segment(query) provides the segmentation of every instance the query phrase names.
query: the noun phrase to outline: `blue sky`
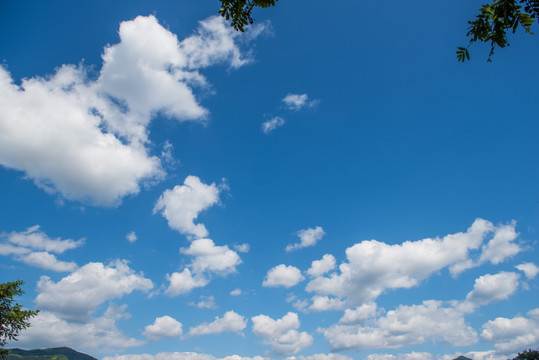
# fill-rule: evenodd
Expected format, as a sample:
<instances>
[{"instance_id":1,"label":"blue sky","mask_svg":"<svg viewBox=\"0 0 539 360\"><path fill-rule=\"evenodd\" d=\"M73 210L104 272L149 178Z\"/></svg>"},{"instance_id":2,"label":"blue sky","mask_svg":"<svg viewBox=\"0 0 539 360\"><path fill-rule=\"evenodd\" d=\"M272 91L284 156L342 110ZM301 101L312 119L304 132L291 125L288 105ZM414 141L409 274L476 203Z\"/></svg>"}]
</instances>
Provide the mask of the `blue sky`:
<instances>
[{"instance_id":1,"label":"blue sky","mask_svg":"<svg viewBox=\"0 0 539 360\"><path fill-rule=\"evenodd\" d=\"M0 192L0 281L25 280L23 306L42 310L11 347L28 348L68 346L105 360L247 360L276 359L299 360L445 360L464 354L474 359L508 359L524 349L539 346L537 232L539 228L537 68L537 36L510 35L511 47L497 50L492 63L487 63L488 47L479 44L471 48L472 61L462 64L455 59L456 46L466 45L467 24L482 3L476 0L439 3L348 2L336 4L283 0L274 8L254 12L256 23L244 34L236 33L216 14L220 2L169 1L7 2L0 3Z\"/></svg>"}]
</instances>

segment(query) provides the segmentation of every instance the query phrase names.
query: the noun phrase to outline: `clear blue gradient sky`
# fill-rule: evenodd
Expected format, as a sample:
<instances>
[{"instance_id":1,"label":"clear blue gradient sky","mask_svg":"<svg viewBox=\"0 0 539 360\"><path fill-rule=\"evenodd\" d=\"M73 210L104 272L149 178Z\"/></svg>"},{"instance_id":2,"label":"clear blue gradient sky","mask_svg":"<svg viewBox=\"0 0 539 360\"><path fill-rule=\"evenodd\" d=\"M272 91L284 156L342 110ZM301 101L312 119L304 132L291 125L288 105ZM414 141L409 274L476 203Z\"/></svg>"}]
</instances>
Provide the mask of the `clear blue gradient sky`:
<instances>
[{"instance_id":1,"label":"clear blue gradient sky","mask_svg":"<svg viewBox=\"0 0 539 360\"><path fill-rule=\"evenodd\" d=\"M508 359L525 348L539 347L539 323L537 242L539 226L539 177L538 38L519 31L510 37L511 47L497 50L492 63L487 63L488 46L473 45L469 63L456 62L455 48L466 44L467 21L474 17L482 1L329 2L281 0L275 8L254 11L256 23L243 34L235 32L217 15L219 1L7 1L0 2L0 282L24 279L26 293L19 302L42 311L10 347L34 348L68 346L106 360L268 359L311 360L449 360L461 354L480 360Z\"/></svg>"}]
</instances>

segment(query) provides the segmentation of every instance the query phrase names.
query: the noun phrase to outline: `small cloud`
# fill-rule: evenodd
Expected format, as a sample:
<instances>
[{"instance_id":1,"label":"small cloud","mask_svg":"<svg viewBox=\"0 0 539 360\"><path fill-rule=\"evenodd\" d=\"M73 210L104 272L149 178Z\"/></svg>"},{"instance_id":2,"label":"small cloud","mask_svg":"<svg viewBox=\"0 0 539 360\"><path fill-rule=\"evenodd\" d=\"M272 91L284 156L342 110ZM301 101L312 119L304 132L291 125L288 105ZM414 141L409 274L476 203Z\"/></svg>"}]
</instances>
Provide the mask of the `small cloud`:
<instances>
[{"instance_id":1,"label":"small cloud","mask_svg":"<svg viewBox=\"0 0 539 360\"><path fill-rule=\"evenodd\" d=\"M285 119L279 116L276 116L269 120L264 122L262 125L262 131L266 134L267 134L276 129L283 126L285 123Z\"/></svg>"},{"instance_id":2,"label":"small cloud","mask_svg":"<svg viewBox=\"0 0 539 360\"><path fill-rule=\"evenodd\" d=\"M192 302L188 305L194 306L201 309L205 308L208 309L216 309L217 307L215 300L213 296L201 296L200 299L201 299L198 303L194 303Z\"/></svg>"},{"instance_id":3,"label":"small cloud","mask_svg":"<svg viewBox=\"0 0 539 360\"><path fill-rule=\"evenodd\" d=\"M529 263L525 263L515 266L515 268L516 268L524 273L527 279L534 279L537 274L539 273L539 269L534 263L528 262Z\"/></svg>"},{"instance_id":4,"label":"small cloud","mask_svg":"<svg viewBox=\"0 0 539 360\"><path fill-rule=\"evenodd\" d=\"M281 286L287 288L294 286L305 279L300 270L293 266L287 266L283 264L274 267L268 271L266 278L261 286L268 287L277 287Z\"/></svg>"},{"instance_id":5,"label":"small cloud","mask_svg":"<svg viewBox=\"0 0 539 360\"><path fill-rule=\"evenodd\" d=\"M214 321L210 323L203 323L195 327L190 328L189 333L190 336L195 336L215 334L219 334L225 332L233 332L242 335L247 323L246 319L242 316L238 314L233 311L228 311L220 318L216 316Z\"/></svg>"},{"instance_id":6,"label":"small cloud","mask_svg":"<svg viewBox=\"0 0 539 360\"><path fill-rule=\"evenodd\" d=\"M307 94L287 94L283 99L282 101L284 102L288 109L297 111L298 110L302 109L304 107L312 107L316 106L319 101L317 100L311 100L310 102Z\"/></svg>"},{"instance_id":7,"label":"small cloud","mask_svg":"<svg viewBox=\"0 0 539 360\"><path fill-rule=\"evenodd\" d=\"M244 253L245 253L249 252L250 248L250 245L248 243L244 243L242 244L234 245L234 249L239 252Z\"/></svg>"},{"instance_id":8,"label":"small cloud","mask_svg":"<svg viewBox=\"0 0 539 360\"><path fill-rule=\"evenodd\" d=\"M235 289L230 292L231 297L232 296L238 296L242 294L242 290L238 288Z\"/></svg>"},{"instance_id":9,"label":"small cloud","mask_svg":"<svg viewBox=\"0 0 539 360\"><path fill-rule=\"evenodd\" d=\"M145 327L144 335L151 341L155 341L164 338L175 338L180 336L183 332L182 328L182 324L173 318L169 316L164 316L155 319L154 323Z\"/></svg>"},{"instance_id":10,"label":"small cloud","mask_svg":"<svg viewBox=\"0 0 539 360\"><path fill-rule=\"evenodd\" d=\"M323 228L319 226L314 227L316 228L310 228L297 231L297 235L300 239L300 243L290 244L286 247L285 251L288 252L302 248L307 247L314 246L325 234Z\"/></svg>"},{"instance_id":11,"label":"small cloud","mask_svg":"<svg viewBox=\"0 0 539 360\"><path fill-rule=\"evenodd\" d=\"M133 243L138 239L136 233L133 231L129 232L126 236L126 239L131 243Z\"/></svg>"}]
</instances>

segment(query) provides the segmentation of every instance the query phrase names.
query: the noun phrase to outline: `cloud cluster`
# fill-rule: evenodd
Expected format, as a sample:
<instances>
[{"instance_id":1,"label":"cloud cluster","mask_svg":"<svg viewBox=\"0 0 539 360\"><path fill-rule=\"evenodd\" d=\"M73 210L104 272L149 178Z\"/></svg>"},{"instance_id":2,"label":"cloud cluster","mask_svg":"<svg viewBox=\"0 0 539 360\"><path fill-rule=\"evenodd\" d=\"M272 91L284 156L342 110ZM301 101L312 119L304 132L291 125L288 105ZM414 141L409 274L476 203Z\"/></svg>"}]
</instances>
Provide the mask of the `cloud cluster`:
<instances>
[{"instance_id":1,"label":"cloud cluster","mask_svg":"<svg viewBox=\"0 0 539 360\"><path fill-rule=\"evenodd\" d=\"M41 277L37 286L39 293L35 300L36 304L40 309L53 312L63 319L70 321L88 321L97 307L108 300L119 298L136 290L147 292L153 288L153 282L140 274L135 273L128 265L126 261L117 260L107 265L98 262L86 264L62 279L56 283L46 276Z\"/></svg>"},{"instance_id":2,"label":"cloud cluster","mask_svg":"<svg viewBox=\"0 0 539 360\"><path fill-rule=\"evenodd\" d=\"M455 346L464 346L471 345L477 342L477 334L474 329L467 325L464 319L464 312L453 306L445 306L442 301L428 300L421 304L409 306L401 305L394 310L388 312L384 316L373 320L371 325L347 325L349 320L364 320L365 316L374 314L372 309L365 309L366 314L360 317L364 319L351 319L349 314L344 322L321 330L326 338L330 342L332 350L338 351L348 349L373 349L396 348L409 345L421 344L428 340L433 341L440 341Z\"/></svg>"},{"instance_id":3,"label":"cloud cluster","mask_svg":"<svg viewBox=\"0 0 539 360\"><path fill-rule=\"evenodd\" d=\"M322 238L325 233L322 227L317 226L314 228L310 228L298 231L297 234L300 239L300 243L290 244L285 248L285 252L289 252L303 248L313 246Z\"/></svg>"},{"instance_id":4,"label":"cloud cluster","mask_svg":"<svg viewBox=\"0 0 539 360\"><path fill-rule=\"evenodd\" d=\"M246 327L247 323L246 319L242 316L233 311L228 311L221 318L216 316L214 321L210 323L203 323L195 327L190 328L188 335L192 336L196 336L214 334L219 334L225 332L233 332L243 336L243 331Z\"/></svg>"},{"instance_id":5,"label":"cloud cluster","mask_svg":"<svg viewBox=\"0 0 539 360\"><path fill-rule=\"evenodd\" d=\"M252 329L253 333L257 336L262 337L264 342L272 347L273 351L276 355L291 355L296 353L312 344L313 340L312 336L305 332L297 332L300 326L300 322L296 313L289 312L280 319L275 320L265 315L259 315L251 318L253 324Z\"/></svg>"},{"instance_id":6,"label":"cloud cluster","mask_svg":"<svg viewBox=\"0 0 539 360\"><path fill-rule=\"evenodd\" d=\"M520 315L513 318L507 318L499 317L484 324L481 336L483 339L494 344L497 353L502 354L510 354L524 349L536 347L539 342L539 308L535 308L527 313L528 317L520 316Z\"/></svg>"},{"instance_id":7,"label":"cloud cluster","mask_svg":"<svg viewBox=\"0 0 539 360\"><path fill-rule=\"evenodd\" d=\"M50 76L29 78L16 85L7 70L0 66L0 165L23 172L39 186L49 192L61 194L65 198L95 205L112 206L118 205L124 196L139 193L140 185L161 179L165 173L159 158L149 153L148 126L152 118L159 114L181 121L204 121L209 113L197 101L193 91L194 87L206 85L206 81L198 70L219 63L226 63L237 68L248 62L249 58L242 55L238 42L240 36L218 16L202 21L197 32L182 41L158 23L157 19L151 15L138 17L120 24L118 43L106 47L103 54L103 65L96 80L89 79L83 66L62 65Z\"/></svg>"},{"instance_id":8,"label":"cloud cluster","mask_svg":"<svg viewBox=\"0 0 539 360\"><path fill-rule=\"evenodd\" d=\"M497 302L506 299L516 291L518 287L520 275L512 272L501 272L495 275L487 274L475 279L474 289L467 295L467 300L468 300L481 305L485 305L493 302Z\"/></svg>"},{"instance_id":9,"label":"cloud cluster","mask_svg":"<svg viewBox=\"0 0 539 360\"><path fill-rule=\"evenodd\" d=\"M147 354L118 355L104 357L103 360L269 360L269 358L259 356L249 357L244 357L237 355L233 355L222 358L217 358L213 356L208 354L189 352L184 352L180 353L178 352L170 353L166 352L162 352L155 355Z\"/></svg>"},{"instance_id":10,"label":"cloud cluster","mask_svg":"<svg viewBox=\"0 0 539 360\"><path fill-rule=\"evenodd\" d=\"M339 267L339 271L331 273L326 276L317 276L308 283L306 290L317 295L334 296L346 300L349 305L357 305L374 300L386 290L413 287L434 273L449 266L450 271L458 273L464 269L463 264L467 267L476 266L470 259L470 251L479 249L487 237L491 236L489 241L482 247L482 261L500 261L515 253L516 249L513 242L518 234L514 231L515 223L497 226L488 221L478 218L466 231L447 235L442 238L428 238L416 241L406 241L401 244L392 245L372 240L359 242L346 250L347 262L342 263ZM513 250L509 251L504 247L497 246L502 242Z\"/></svg>"},{"instance_id":11,"label":"cloud cluster","mask_svg":"<svg viewBox=\"0 0 539 360\"><path fill-rule=\"evenodd\" d=\"M74 249L83 245L85 239L74 240L70 239L63 240L60 238L51 239L45 232L41 231L39 225L35 225L22 232L13 232L6 234L4 233L0 234L0 255L12 255L14 259L25 263L28 265L35 266L46 270L50 270L58 272L66 272L76 270L77 264L73 262L66 262L58 260L55 255L50 253L61 254L68 250Z\"/></svg>"},{"instance_id":12,"label":"cloud cluster","mask_svg":"<svg viewBox=\"0 0 539 360\"><path fill-rule=\"evenodd\" d=\"M77 347L103 352L112 351L115 349L132 347L142 345L143 341L125 336L116 326L116 320L123 319L130 317L125 312L125 306L117 306L111 303L108 308L102 316L90 320L86 322L70 322L52 312L46 311L41 311L37 316L32 319L32 326L20 334L17 344L21 347L39 348L60 347L69 344L76 344Z\"/></svg>"}]
</instances>

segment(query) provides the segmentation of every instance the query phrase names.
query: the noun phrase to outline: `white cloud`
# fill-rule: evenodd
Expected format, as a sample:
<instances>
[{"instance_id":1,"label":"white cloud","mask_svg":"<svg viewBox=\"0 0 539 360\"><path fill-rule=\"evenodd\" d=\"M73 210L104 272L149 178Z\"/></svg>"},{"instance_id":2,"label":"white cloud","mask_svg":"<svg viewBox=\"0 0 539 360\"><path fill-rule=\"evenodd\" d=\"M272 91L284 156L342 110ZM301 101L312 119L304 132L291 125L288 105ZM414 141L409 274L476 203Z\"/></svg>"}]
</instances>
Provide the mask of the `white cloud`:
<instances>
[{"instance_id":1,"label":"white cloud","mask_svg":"<svg viewBox=\"0 0 539 360\"><path fill-rule=\"evenodd\" d=\"M497 353L502 354L507 354L529 348L535 348L539 342L539 308L528 311L529 318L521 316L517 316L511 319L507 318L499 317L494 320L489 321L483 325L483 329L480 336L485 340L494 344Z\"/></svg>"},{"instance_id":2,"label":"white cloud","mask_svg":"<svg viewBox=\"0 0 539 360\"><path fill-rule=\"evenodd\" d=\"M233 68L245 64L249 59L242 56L237 43L241 35L230 28L219 15L201 22L197 33L180 42L175 35L160 25L154 16L140 16L130 21L121 22L119 32L120 42L106 47L103 54L103 64L97 80L88 79L84 66L63 65L52 75L44 78L36 77L23 80L20 86L15 84L7 71L0 65L0 164L8 168L22 171L38 185L49 192L59 193L65 198L96 205L117 206L124 196L136 194L140 191L140 185L161 179L164 175L160 159L149 154L148 124L157 113L182 121L189 120L204 121L209 112L196 101L192 88L207 83L197 69L220 63L229 63Z\"/></svg>"},{"instance_id":3,"label":"white cloud","mask_svg":"<svg viewBox=\"0 0 539 360\"><path fill-rule=\"evenodd\" d=\"M515 230L516 223L513 221L512 223L505 225L501 225L497 227L496 232L492 238L487 244L482 246L482 253L479 260L479 264L489 261L493 264L499 264L507 258L519 253L521 249L519 245L512 242L520 235Z\"/></svg>"},{"instance_id":4,"label":"white cloud","mask_svg":"<svg viewBox=\"0 0 539 360\"><path fill-rule=\"evenodd\" d=\"M297 234L300 239L300 242L295 244L289 244L284 251L288 252L299 249L307 247L313 246L322 238L325 233L322 227L317 226L314 228L310 228L298 231Z\"/></svg>"},{"instance_id":5,"label":"white cloud","mask_svg":"<svg viewBox=\"0 0 539 360\"><path fill-rule=\"evenodd\" d=\"M63 319L68 320L83 321L87 320L99 305L110 299L119 298L136 290L147 292L153 288L153 284L151 280L144 278L143 273L137 274L129 267L125 261L118 260L105 266L101 263L88 263L54 284L48 276L42 276L37 285L39 293L35 300L37 307L43 310L52 311Z\"/></svg>"},{"instance_id":6,"label":"white cloud","mask_svg":"<svg viewBox=\"0 0 539 360\"><path fill-rule=\"evenodd\" d=\"M466 296L467 300L483 305L494 302L497 302L506 299L516 291L518 287L520 275L512 272L501 272L495 275L487 274L475 279L474 289Z\"/></svg>"},{"instance_id":7,"label":"white cloud","mask_svg":"<svg viewBox=\"0 0 539 360\"><path fill-rule=\"evenodd\" d=\"M396 355L388 354L371 354L366 357L366 360L429 360L433 359L432 354L424 352L411 352L413 353L400 354Z\"/></svg>"},{"instance_id":8,"label":"white cloud","mask_svg":"<svg viewBox=\"0 0 539 360\"><path fill-rule=\"evenodd\" d=\"M77 264L74 262L66 262L57 260L56 256L47 252L33 252L19 257L17 259L29 265L38 267L46 270L50 270L58 272L67 272L75 270L77 268Z\"/></svg>"},{"instance_id":9,"label":"white cloud","mask_svg":"<svg viewBox=\"0 0 539 360\"><path fill-rule=\"evenodd\" d=\"M177 352L171 353L163 352L155 355L147 354L118 355L105 357L101 360L271 360L266 357L257 356L251 357L244 357L237 355L233 355L222 358L217 358L211 355L207 354L198 353L190 352L185 352L181 353Z\"/></svg>"},{"instance_id":10,"label":"white cloud","mask_svg":"<svg viewBox=\"0 0 539 360\"><path fill-rule=\"evenodd\" d=\"M287 94L283 100L282 100L288 108L288 109L297 111L306 106L311 107L315 106L317 104L317 100L309 101L308 96L307 94Z\"/></svg>"},{"instance_id":11,"label":"white cloud","mask_svg":"<svg viewBox=\"0 0 539 360\"><path fill-rule=\"evenodd\" d=\"M317 312L332 310L343 310L346 306L346 302L339 298L324 296L317 296L312 297L312 303L309 307L309 310Z\"/></svg>"},{"instance_id":12,"label":"white cloud","mask_svg":"<svg viewBox=\"0 0 539 360\"><path fill-rule=\"evenodd\" d=\"M126 236L126 238L129 242L133 243L138 240L136 233L133 231L129 232Z\"/></svg>"},{"instance_id":13,"label":"white cloud","mask_svg":"<svg viewBox=\"0 0 539 360\"><path fill-rule=\"evenodd\" d=\"M190 336L196 336L214 334L219 334L225 332L234 332L243 335L243 331L247 324L247 322L244 317L238 314L233 311L228 311L220 318L216 316L214 321L210 323L203 323L195 327L190 328L189 333Z\"/></svg>"},{"instance_id":14,"label":"white cloud","mask_svg":"<svg viewBox=\"0 0 539 360\"><path fill-rule=\"evenodd\" d=\"M183 334L182 324L175 319L169 316L165 315L166 316L159 317L155 319L154 323L145 327L144 335L151 341L155 341L164 338L176 338Z\"/></svg>"},{"instance_id":15,"label":"white cloud","mask_svg":"<svg viewBox=\"0 0 539 360\"><path fill-rule=\"evenodd\" d=\"M81 349L104 352L142 345L144 342L134 338L130 338L121 333L116 326L116 320L124 318L128 318L130 316L124 313L126 306L116 306L112 303L103 316L91 320L83 323L75 322L70 322L49 311L41 311L36 317L32 318L31 326L20 334L17 345L26 348L46 348L66 346Z\"/></svg>"},{"instance_id":16,"label":"white cloud","mask_svg":"<svg viewBox=\"0 0 539 360\"><path fill-rule=\"evenodd\" d=\"M37 250L42 250L55 253L60 254L68 250L74 249L83 245L85 240L84 238L75 241L71 239L62 240L61 238L50 238L47 234L40 230L40 225L35 225L22 232L12 232L8 234L4 234L0 235L1 238L5 238L8 242L16 246L34 249Z\"/></svg>"},{"instance_id":17,"label":"white cloud","mask_svg":"<svg viewBox=\"0 0 539 360\"><path fill-rule=\"evenodd\" d=\"M390 311L384 316L377 319L368 325L334 325L326 329L320 329L331 345L332 350L336 351L348 349L362 350L367 349L374 349L395 348L412 345L421 344L427 341L443 342L455 346L467 346L477 343L477 335L473 328L467 325L464 320L464 313L458 309L450 306L444 307L442 301L428 300L419 305L406 306L401 304L396 310Z\"/></svg>"},{"instance_id":18,"label":"white cloud","mask_svg":"<svg viewBox=\"0 0 539 360\"><path fill-rule=\"evenodd\" d=\"M287 357L286 360L353 360L352 358L346 355L332 353L328 354L324 354L320 353L321 354L316 354L308 356L297 356Z\"/></svg>"},{"instance_id":19,"label":"white cloud","mask_svg":"<svg viewBox=\"0 0 539 360\"><path fill-rule=\"evenodd\" d=\"M296 285L300 282L304 280L304 277L299 269L293 266L287 266L283 264L274 267L269 270L266 276L266 278L263 282L262 286L269 287L277 287L281 286L284 287L289 288Z\"/></svg>"},{"instance_id":20,"label":"white cloud","mask_svg":"<svg viewBox=\"0 0 539 360\"><path fill-rule=\"evenodd\" d=\"M404 243L391 245L373 240L363 241L346 249L347 261L339 266L340 273L333 273L326 277L322 276L311 280L305 290L321 295L331 295L343 298L351 305L357 305L374 300L383 292L390 289L409 288L416 286L424 279L446 267L451 267L460 262L468 259L469 251L480 247L484 239L490 234L495 237L499 230L506 232L505 226L497 227L484 219L478 219L464 232L446 235L442 238L428 238L416 241L405 241Z\"/></svg>"},{"instance_id":21,"label":"white cloud","mask_svg":"<svg viewBox=\"0 0 539 360\"><path fill-rule=\"evenodd\" d=\"M197 303L190 303L190 305L195 306L202 309L204 308L207 309L216 309L217 307L216 303L215 302L214 296L201 296L200 298L201 300Z\"/></svg>"},{"instance_id":22,"label":"white cloud","mask_svg":"<svg viewBox=\"0 0 539 360\"><path fill-rule=\"evenodd\" d=\"M281 117L277 116L269 120L265 121L262 125L262 131L266 134L267 134L276 129L283 126L285 123L285 119Z\"/></svg>"},{"instance_id":23,"label":"white cloud","mask_svg":"<svg viewBox=\"0 0 539 360\"><path fill-rule=\"evenodd\" d=\"M325 254L320 260L316 260L311 263L311 267L307 270L307 274L313 277L317 277L322 275L334 269L336 265L336 260L334 256L330 254Z\"/></svg>"},{"instance_id":24,"label":"white cloud","mask_svg":"<svg viewBox=\"0 0 539 360\"><path fill-rule=\"evenodd\" d=\"M535 277L539 272L539 267L538 267L533 263L530 262L526 263L520 264L514 267L516 268L524 273L527 279L534 279Z\"/></svg>"},{"instance_id":25,"label":"white cloud","mask_svg":"<svg viewBox=\"0 0 539 360\"><path fill-rule=\"evenodd\" d=\"M165 190L156 203L153 212L155 213L159 211L167 220L170 227L182 233L199 238L207 236L208 232L205 226L201 223L197 224L194 223L200 213L219 202L219 196L220 188L214 183L209 185L202 183L198 177L190 175L184 181L184 185L178 185L170 190Z\"/></svg>"},{"instance_id":26,"label":"white cloud","mask_svg":"<svg viewBox=\"0 0 539 360\"><path fill-rule=\"evenodd\" d=\"M353 309L346 309L343 315L339 321L339 324L343 324L348 325L361 323L370 318L374 317L377 313L378 308L376 303L370 302L371 303L366 303L359 306Z\"/></svg>"},{"instance_id":27,"label":"white cloud","mask_svg":"<svg viewBox=\"0 0 539 360\"><path fill-rule=\"evenodd\" d=\"M221 275L225 275L236 272L236 267L242 262L238 254L227 246L216 246L214 242L210 239L199 239L192 242L189 248L184 248L180 249L181 253L195 257L190 265L189 265L195 274L200 274L206 272L211 272Z\"/></svg>"},{"instance_id":28,"label":"white cloud","mask_svg":"<svg viewBox=\"0 0 539 360\"><path fill-rule=\"evenodd\" d=\"M265 315L259 315L251 318L253 325L252 330L255 335L263 338L265 343L272 346L273 352L277 355L291 355L296 353L312 344L313 340L312 336L305 332L297 332L300 326L300 322L296 313L289 312L280 319L275 320Z\"/></svg>"},{"instance_id":29,"label":"white cloud","mask_svg":"<svg viewBox=\"0 0 539 360\"><path fill-rule=\"evenodd\" d=\"M250 249L250 245L247 243L242 243L244 244L240 244L234 245L234 249L239 252L244 253L248 253Z\"/></svg>"},{"instance_id":30,"label":"white cloud","mask_svg":"<svg viewBox=\"0 0 539 360\"><path fill-rule=\"evenodd\" d=\"M172 275L167 274L167 279L170 283L169 286L165 292L168 296L175 296L187 293L195 288L202 287L206 286L210 281L200 274L193 276L188 268L186 268L181 272L175 272L171 274Z\"/></svg>"},{"instance_id":31,"label":"white cloud","mask_svg":"<svg viewBox=\"0 0 539 360\"><path fill-rule=\"evenodd\" d=\"M231 297L232 296L238 296L242 294L242 290L238 288L235 289L230 292Z\"/></svg>"}]
</instances>

